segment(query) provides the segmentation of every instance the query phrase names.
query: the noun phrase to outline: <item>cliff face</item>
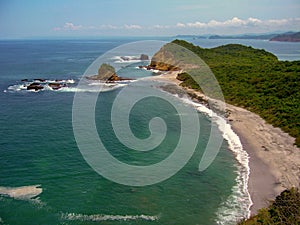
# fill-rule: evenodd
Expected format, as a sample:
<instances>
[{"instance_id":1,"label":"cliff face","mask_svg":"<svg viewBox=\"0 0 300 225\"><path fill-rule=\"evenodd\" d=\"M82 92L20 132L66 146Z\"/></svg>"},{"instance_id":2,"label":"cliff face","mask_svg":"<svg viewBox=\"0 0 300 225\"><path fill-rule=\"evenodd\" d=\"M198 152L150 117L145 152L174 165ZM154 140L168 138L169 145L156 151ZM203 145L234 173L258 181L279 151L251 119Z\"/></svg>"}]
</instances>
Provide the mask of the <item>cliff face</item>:
<instances>
[{"instance_id":1,"label":"cliff face","mask_svg":"<svg viewBox=\"0 0 300 225\"><path fill-rule=\"evenodd\" d=\"M199 68L200 65L201 67L201 62L199 61L199 57L186 48L177 44L173 42L165 45L153 56L150 65L146 68L149 69L153 69L163 71L178 71L182 70L186 71L187 70Z\"/></svg>"},{"instance_id":2,"label":"cliff face","mask_svg":"<svg viewBox=\"0 0 300 225\"><path fill-rule=\"evenodd\" d=\"M179 66L178 68L178 63L175 59L174 55L171 50L171 49L168 48L168 45L165 45L153 56L151 62L149 66L152 69L154 69L162 71L169 71L180 70Z\"/></svg>"},{"instance_id":3,"label":"cliff face","mask_svg":"<svg viewBox=\"0 0 300 225\"><path fill-rule=\"evenodd\" d=\"M278 35L270 39L270 41L275 41L290 42L300 42L300 32L296 32L298 33L288 34L286 34Z\"/></svg>"}]
</instances>

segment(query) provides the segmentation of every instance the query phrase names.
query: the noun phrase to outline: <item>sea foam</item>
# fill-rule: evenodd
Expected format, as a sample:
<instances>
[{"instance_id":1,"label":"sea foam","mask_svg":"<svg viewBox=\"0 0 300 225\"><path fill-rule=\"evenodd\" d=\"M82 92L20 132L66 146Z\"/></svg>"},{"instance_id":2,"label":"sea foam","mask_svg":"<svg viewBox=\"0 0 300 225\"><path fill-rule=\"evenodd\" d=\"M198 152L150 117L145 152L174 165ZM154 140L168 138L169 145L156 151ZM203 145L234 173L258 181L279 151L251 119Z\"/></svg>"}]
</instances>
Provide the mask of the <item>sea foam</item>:
<instances>
[{"instance_id":1,"label":"sea foam","mask_svg":"<svg viewBox=\"0 0 300 225\"><path fill-rule=\"evenodd\" d=\"M124 221L137 220L141 220L154 221L159 219L159 217L158 216L144 215L143 214L139 215L106 215L100 214L88 215L84 214L68 213L63 213L61 217L64 220L77 221L75 220L82 221L91 221L95 222L100 221Z\"/></svg>"},{"instance_id":2,"label":"sea foam","mask_svg":"<svg viewBox=\"0 0 300 225\"><path fill-rule=\"evenodd\" d=\"M42 190L41 185L30 185L30 186L12 187L0 187L0 195L8 196L15 199L24 200L30 200L36 197L42 193Z\"/></svg>"},{"instance_id":3,"label":"sea foam","mask_svg":"<svg viewBox=\"0 0 300 225\"><path fill-rule=\"evenodd\" d=\"M42 83L43 85L43 89L39 90L27 90L27 86L31 83L29 82L24 82L20 84L17 84L9 86L4 92L7 93L21 92L25 93L27 92L36 93L45 91L62 92L105 92L112 91L119 88L123 87L129 84L130 83L135 82L135 80L121 81L117 81L113 83L107 83L94 81L84 85L77 86L75 80L71 79L67 80L61 80L58 82L54 80L46 80L43 83L38 81L35 83ZM72 85L63 86L61 87L57 90L52 89L48 84L53 82L66 84L70 84Z\"/></svg>"},{"instance_id":4,"label":"sea foam","mask_svg":"<svg viewBox=\"0 0 300 225\"><path fill-rule=\"evenodd\" d=\"M249 164L249 158L248 153L244 150L240 140L237 134L233 130L230 124L226 120L204 105L193 101L187 97L179 97L178 95L174 95L177 97L183 102L196 108L200 112L212 119L213 121L218 127L222 134L223 138L227 141L229 148L233 153L238 163L237 166L238 174L237 172L236 183L232 188L232 193L220 206L216 213L217 217L216 223L224 225L235 224L242 219L250 217L250 208L253 203L252 202L250 194L248 190L248 183L250 171Z\"/></svg>"}]
</instances>

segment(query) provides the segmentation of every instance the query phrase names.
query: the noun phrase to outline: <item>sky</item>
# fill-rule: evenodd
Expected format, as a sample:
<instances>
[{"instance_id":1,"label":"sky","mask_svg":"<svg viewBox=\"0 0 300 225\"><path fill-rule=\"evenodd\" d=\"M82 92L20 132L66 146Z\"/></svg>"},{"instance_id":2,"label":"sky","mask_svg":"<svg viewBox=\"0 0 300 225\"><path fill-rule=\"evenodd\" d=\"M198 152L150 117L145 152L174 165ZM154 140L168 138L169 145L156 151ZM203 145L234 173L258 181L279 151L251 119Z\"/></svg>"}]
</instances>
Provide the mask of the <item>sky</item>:
<instances>
[{"instance_id":1,"label":"sky","mask_svg":"<svg viewBox=\"0 0 300 225\"><path fill-rule=\"evenodd\" d=\"M0 38L58 37L103 36L171 36L181 34L199 35L210 34L220 34L267 33L276 31L300 31L300 0L182 0L94 0L0 0Z\"/></svg>"}]
</instances>

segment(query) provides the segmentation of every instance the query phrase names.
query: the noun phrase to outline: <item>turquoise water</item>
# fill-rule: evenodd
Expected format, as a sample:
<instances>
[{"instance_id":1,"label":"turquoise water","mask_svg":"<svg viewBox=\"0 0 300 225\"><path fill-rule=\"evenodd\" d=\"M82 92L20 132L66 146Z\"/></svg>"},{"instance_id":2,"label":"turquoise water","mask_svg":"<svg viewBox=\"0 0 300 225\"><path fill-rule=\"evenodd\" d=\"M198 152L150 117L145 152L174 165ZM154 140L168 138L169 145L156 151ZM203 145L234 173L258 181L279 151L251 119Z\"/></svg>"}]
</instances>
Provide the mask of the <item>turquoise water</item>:
<instances>
[{"instance_id":1,"label":"turquoise water","mask_svg":"<svg viewBox=\"0 0 300 225\"><path fill-rule=\"evenodd\" d=\"M35 185L40 185L43 192L34 199L17 199L3 194L0 198L0 224L208 224L216 224L218 220L222 220L222 212L218 209L235 193L232 189L237 183L236 179L239 172L239 166L225 140L217 157L208 169L200 173L198 166L208 140L211 124L206 116L199 113L201 127L198 145L190 161L174 176L160 183L144 187L135 187L118 184L104 178L94 171L83 158L78 148L74 137L72 125L72 108L74 91L50 91L30 92L16 88L23 84L19 80L26 78L73 79L75 83L69 85L75 88L79 79L89 64L106 51L131 40L125 39L112 39L114 40L81 41L0 41L0 186L5 188ZM121 144L115 136L109 119L112 102L121 89L113 89L101 94L96 107L96 124L100 137L111 154L123 162L138 165L147 165L164 159L172 150L176 144L180 133L179 118L174 109L164 101L153 98L146 99L133 108L130 121L132 131L138 138L146 138L149 134L148 126L149 120L155 116L165 117L168 128L167 138L153 151L142 154L132 151ZM131 68L124 68L123 73L129 76L138 77L149 76L153 74L136 69L134 64ZM237 209L226 207L230 215L236 213Z\"/></svg>"}]
</instances>

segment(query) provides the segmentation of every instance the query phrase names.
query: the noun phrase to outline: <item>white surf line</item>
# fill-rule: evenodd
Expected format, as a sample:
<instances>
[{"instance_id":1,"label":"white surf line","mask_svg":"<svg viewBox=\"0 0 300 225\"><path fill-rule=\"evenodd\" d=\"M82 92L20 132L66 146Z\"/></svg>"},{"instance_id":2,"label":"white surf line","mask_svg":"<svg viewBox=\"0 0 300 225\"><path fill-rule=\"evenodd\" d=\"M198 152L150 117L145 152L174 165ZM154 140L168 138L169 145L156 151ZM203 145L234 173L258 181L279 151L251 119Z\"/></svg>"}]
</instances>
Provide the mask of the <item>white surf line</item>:
<instances>
[{"instance_id":1,"label":"white surf line","mask_svg":"<svg viewBox=\"0 0 300 225\"><path fill-rule=\"evenodd\" d=\"M204 114L210 118L215 118L214 121L217 125L222 134L223 138L227 141L228 145L230 151L232 151L236 159L239 164L237 168L239 172L236 179L236 184L232 188L232 195L228 197L226 201L222 203L217 213L217 223L227 225L231 223L236 224L236 220L237 221L246 217L249 218L251 213L250 209L253 203L248 188L248 184L250 172L249 161L249 157L248 153L244 150L239 137L233 130L230 124L226 120L226 119L220 116L212 110L208 108L203 104L194 102L190 98L186 97L181 98L177 95L174 95L182 101L188 104L193 106L200 112ZM240 204L245 202L248 204Z\"/></svg>"},{"instance_id":2,"label":"white surf line","mask_svg":"<svg viewBox=\"0 0 300 225\"><path fill-rule=\"evenodd\" d=\"M250 174L249 159L248 153L244 150L239 137L233 130L230 124L226 120L226 119L220 116L212 110L200 103L193 102L189 97L180 97L176 94L172 94L166 91L162 90L162 91L172 95L179 99L181 101L196 108L200 113L202 113L210 118L214 118L214 121L217 125L222 134L223 138L227 141L228 145L230 151L232 151L236 159L239 164L237 168L239 172L236 179L235 178L237 184L232 187L232 194L220 206L217 213L217 224L222 224L226 225L231 224L236 224L236 220L237 221L246 217L249 218L251 213L250 209L253 203L249 192L248 185L249 178ZM248 204L240 204L245 202Z\"/></svg>"},{"instance_id":3,"label":"white surf line","mask_svg":"<svg viewBox=\"0 0 300 225\"><path fill-rule=\"evenodd\" d=\"M42 192L42 190L41 185L30 185L30 186L12 187L4 187L0 186L0 195L8 196L15 199L24 200L29 200L41 194Z\"/></svg>"},{"instance_id":4,"label":"white surf line","mask_svg":"<svg viewBox=\"0 0 300 225\"><path fill-rule=\"evenodd\" d=\"M75 220L84 221L94 221L92 222L101 221L124 221L137 220L141 220L154 221L159 219L159 217L158 216L144 215L145 214L137 215L107 215L99 214L89 215L85 214L67 213L63 213L61 217L64 220L77 221Z\"/></svg>"}]
</instances>

